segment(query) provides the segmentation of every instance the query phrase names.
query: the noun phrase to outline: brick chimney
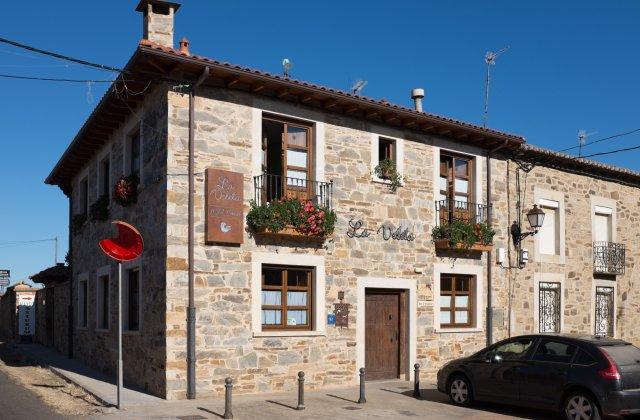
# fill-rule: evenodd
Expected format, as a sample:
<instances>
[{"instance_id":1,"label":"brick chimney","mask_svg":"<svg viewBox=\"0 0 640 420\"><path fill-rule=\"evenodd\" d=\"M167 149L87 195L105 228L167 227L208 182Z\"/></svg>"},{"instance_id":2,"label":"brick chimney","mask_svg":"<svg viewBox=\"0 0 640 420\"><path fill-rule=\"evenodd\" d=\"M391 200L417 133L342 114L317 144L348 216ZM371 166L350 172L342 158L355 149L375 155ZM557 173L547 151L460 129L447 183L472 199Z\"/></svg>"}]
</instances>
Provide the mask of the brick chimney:
<instances>
[{"instance_id":1,"label":"brick chimney","mask_svg":"<svg viewBox=\"0 0 640 420\"><path fill-rule=\"evenodd\" d=\"M180 7L179 3L172 2L161 0L141 0L136 8L136 11L143 13L143 39L148 40L159 45L174 48L174 14Z\"/></svg>"}]
</instances>

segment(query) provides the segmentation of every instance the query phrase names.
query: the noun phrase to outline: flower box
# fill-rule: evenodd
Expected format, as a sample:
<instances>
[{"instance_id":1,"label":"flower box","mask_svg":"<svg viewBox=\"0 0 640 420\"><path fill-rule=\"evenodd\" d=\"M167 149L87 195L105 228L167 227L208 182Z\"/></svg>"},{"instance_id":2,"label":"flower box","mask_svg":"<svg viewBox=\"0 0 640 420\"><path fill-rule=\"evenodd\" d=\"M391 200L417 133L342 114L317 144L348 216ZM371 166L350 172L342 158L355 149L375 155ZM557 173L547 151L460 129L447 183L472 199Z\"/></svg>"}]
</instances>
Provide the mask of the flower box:
<instances>
[{"instance_id":1,"label":"flower box","mask_svg":"<svg viewBox=\"0 0 640 420\"><path fill-rule=\"evenodd\" d=\"M459 250L464 251L480 251L478 252L491 251L494 245L491 244L475 243L468 247L462 243L456 243L455 246L451 246L449 239L441 239L434 241L436 250L437 249Z\"/></svg>"},{"instance_id":2,"label":"flower box","mask_svg":"<svg viewBox=\"0 0 640 420\"><path fill-rule=\"evenodd\" d=\"M313 240L324 240L330 235L320 236L305 234L300 232L293 226L287 226L277 232L273 232L268 230L264 227L260 227L255 229L254 234L258 236L271 237L300 238L307 238Z\"/></svg>"}]
</instances>

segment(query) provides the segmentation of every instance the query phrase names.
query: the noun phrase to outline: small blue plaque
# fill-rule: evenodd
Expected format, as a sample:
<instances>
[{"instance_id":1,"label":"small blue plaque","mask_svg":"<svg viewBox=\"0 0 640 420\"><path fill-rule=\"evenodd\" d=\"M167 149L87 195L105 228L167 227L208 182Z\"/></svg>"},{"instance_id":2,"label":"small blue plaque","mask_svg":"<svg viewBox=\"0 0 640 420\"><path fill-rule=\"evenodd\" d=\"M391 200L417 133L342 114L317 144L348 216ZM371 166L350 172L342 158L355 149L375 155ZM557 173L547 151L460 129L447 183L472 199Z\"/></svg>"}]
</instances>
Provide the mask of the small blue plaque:
<instances>
[{"instance_id":1,"label":"small blue plaque","mask_svg":"<svg viewBox=\"0 0 640 420\"><path fill-rule=\"evenodd\" d=\"M336 321L336 316L333 314L328 314L327 319L328 326L329 325L335 325Z\"/></svg>"}]
</instances>

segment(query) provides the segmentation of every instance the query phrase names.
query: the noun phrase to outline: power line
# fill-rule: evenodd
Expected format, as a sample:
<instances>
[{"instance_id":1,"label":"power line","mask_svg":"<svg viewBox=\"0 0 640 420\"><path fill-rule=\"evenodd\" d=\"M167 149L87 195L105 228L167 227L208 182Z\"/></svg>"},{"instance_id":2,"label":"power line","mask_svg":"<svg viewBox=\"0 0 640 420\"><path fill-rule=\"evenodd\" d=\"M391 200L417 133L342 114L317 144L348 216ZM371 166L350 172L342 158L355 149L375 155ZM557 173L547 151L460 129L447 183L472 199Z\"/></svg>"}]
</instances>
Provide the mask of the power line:
<instances>
[{"instance_id":1,"label":"power line","mask_svg":"<svg viewBox=\"0 0 640 420\"><path fill-rule=\"evenodd\" d=\"M595 153L590 155L583 156L583 158L588 158L598 156L607 155L621 152L633 150L640 149L640 144L636 146L613 150L611 151Z\"/></svg>"},{"instance_id":2,"label":"power line","mask_svg":"<svg viewBox=\"0 0 640 420\"><path fill-rule=\"evenodd\" d=\"M0 74L0 78L4 78L26 80L46 81L59 82L84 83L112 83L114 80L103 80L81 79L77 79L55 78L44 77L28 76L14 75L6 74Z\"/></svg>"},{"instance_id":3,"label":"power line","mask_svg":"<svg viewBox=\"0 0 640 420\"><path fill-rule=\"evenodd\" d=\"M584 147L601 142L632 134L640 131L640 127L626 132L616 134L596 140L582 144L582 146L579 145L559 150L559 152L563 152L575 149L580 147Z\"/></svg>"},{"instance_id":4,"label":"power line","mask_svg":"<svg viewBox=\"0 0 640 420\"><path fill-rule=\"evenodd\" d=\"M8 44L23 49L41 54L68 61L103 70L120 73L124 72L124 70L119 68L114 67L91 62L84 60L78 59L68 56L49 51L44 50L14 41L4 38L0 37L0 43Z\"/></svg>"}]
</instances>

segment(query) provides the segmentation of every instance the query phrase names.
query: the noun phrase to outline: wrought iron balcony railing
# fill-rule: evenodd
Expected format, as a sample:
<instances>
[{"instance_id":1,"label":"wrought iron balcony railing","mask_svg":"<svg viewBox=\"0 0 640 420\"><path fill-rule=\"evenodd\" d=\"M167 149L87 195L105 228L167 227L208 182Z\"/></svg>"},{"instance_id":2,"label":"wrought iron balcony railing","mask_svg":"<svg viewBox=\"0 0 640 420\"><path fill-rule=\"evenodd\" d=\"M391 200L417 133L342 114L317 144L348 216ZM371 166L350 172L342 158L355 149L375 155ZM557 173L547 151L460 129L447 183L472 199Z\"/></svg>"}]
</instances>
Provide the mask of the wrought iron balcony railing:
<instances>
[{"instance_id":1,"label":"wrought iron balcony railing","mask_svg":"<svg viewBox=\"0 0 640 420\"><path fill-rule=\"evenodd\" d=\"M624 274L625 270L625 245L620 243L604 242L593 242L594 272L601 274Z\"/></svg>"},{"instance_id":2,"label":"wrought iron balcony railing","mask_svg":"<svg viewBox=\"0 0 640 420\"><path fill-rule=\"evenodd\" d=\"M332 209L332 201L333 183L295 178L265 173L254 177L254 200L259 205L283 198L288 199L293 199L310 200L316 205Z\"/></svg>"},{"instance_id":3,"label":"wrought iron balcony railing","mask_svg":"<svg viewBox=\"0 0 640 420\"><path fill-rule=\"evenodd\" d=\"M436 201L436 223L438 226L451 223L455 221L462 221L468 223L486 223L488 216L488 206L483 204L479 204L461 201L446 199Z\"/></svg>"}]
</instances>

